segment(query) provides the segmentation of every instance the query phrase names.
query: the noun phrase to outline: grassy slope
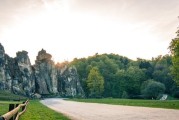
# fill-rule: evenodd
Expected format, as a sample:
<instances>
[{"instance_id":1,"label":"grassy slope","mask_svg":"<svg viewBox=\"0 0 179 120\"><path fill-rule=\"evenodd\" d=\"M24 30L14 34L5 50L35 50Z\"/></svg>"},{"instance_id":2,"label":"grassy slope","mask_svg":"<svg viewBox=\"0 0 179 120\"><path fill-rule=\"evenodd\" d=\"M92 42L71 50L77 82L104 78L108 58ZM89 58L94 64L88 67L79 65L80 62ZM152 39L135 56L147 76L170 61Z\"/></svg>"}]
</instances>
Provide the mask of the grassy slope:
<instances>
[{"instance_id":1,"label":"grassy slope","mask_svg":"<svg viewBox=\"0 0 179 120\"><path fill-rule=\"evenodd\" d=\"M23 120L69 120L69 118L65 117L65 116L50 109L43 105L37 100L30 100L30 103L28 105L27 111L22 115L20 119ZM21 96L13 94L8 91L0 91L0 115L2 115L6 113L7 111L8 113L9 105L9 104L14 103L18 103L11 100L15 100L13 99L18 100L19 98L24 101L28 98ZM20 103L22 103L21 101Z\"/></svg>"},{"instance_id":2,"label":"grassy slope","mask_svg":"<svg viewBox=\"0 0 179 120\"><path fill-rule=\"evenodd\" d=\"M20 117L20 120L71 120L65 116L50 109L43 105L37 100L31 100L28 105L27 107L27 111ZM9 103L13 103L12 102L8 102L0 101L0 115L1 115L7 112Z\"/></svg>"},{"instance_id":3,"label":"grassy slope","mask_svg":"<svg viewBox=\"0 0 179 120\"><path fill-rule=\"evenodd\" d=\"M11 93L8 91L4 91L0 90L0 115L4 114L4 113L8 112L9 106L9 104L13 103L14 104L18 103L20 102L15 102L11 100L18 100L20 97L20 99L25 101L27 98L22 96L16 95L12 93Z\"/></svg>"},{"instance_id":4,"label":"grassy slope","mask_svg":"<svg viewBox=\"0 0 179 120\"><path fill-rule=\"evenodd\" d=\"M29 102L27 110L21 117L21 120L69 120L69 119L61 114L54 111L41 104L38 100L30 100L30 104ZM9 104L14 103L18 103L11 100L18 100L20 98L22 101L19 103L23 103L21 102L24 101L28 98L25 97L13 94L8 91L0 91L0 115L2 115L6 113L7 111L8 113L9 105Z\"/></svg>"},{"instance_id":5,"label":"grassy slope","mask_svg":"<svg viewBox=\"0 0 179 120\"><path fill-rule=\"evenodd\" d=\"M67 118L67 117L63 115L48 108L42 104L38 101L36 100L32 100L34 101L30 101L30 104L29 102L28 107L26 112L23 116L22 114L21 120L69 120L69 118Z\"/></svg>"},{"instance_id":6,"label":"grassy slope","mask_svg":"<svg viewBox=\"0 0 179 120\"><path fill-rule=\"evenodd\" d=\"M0 100L2 101L3 100L7 101L11 100L15 100L13 99L18 100L20 98L22 100L26 100L27 98L23 96L17 95L14 94L9 92L10 91L4 91L0 90Z\"/></svg>"},{"instance_id":7,"label":"grassy slope","mask_svg":"<svg viewBox=\"0 0 179 120\"><path fill-rule=\"evenodd\" d=\"M8 111L8 103L6 102L7 103L3 102L0 101L0 116Z\"/></svg>"},{"instance_id":8,"label":"grassy slope","mask_svg":"<svg viewBox=\"0 0 179 120\"><path fill-rule=\"evenodd\" d=\"M0 101L0 117L3 113L4 115L7 111L8 113L9 105L10 104L18 104L23 102L19 102L9 101Z\"/></svg>"},{"instance_id":9,"label":"grassy slope","mask_svg":"<svg viewBox=\"0 0 179 120\"><path fill-rule=\"evenodd\" d=\"M98 103L111 104L116 105L120 105L135 106L153 107L158 108L162 108L175 109L179 109L179 100L168 100L164 101L154 100L139 100L123 99L112 99L107 98L103 99L72 99L70 100L82 102Z\"/></svg>"}]
</instances>

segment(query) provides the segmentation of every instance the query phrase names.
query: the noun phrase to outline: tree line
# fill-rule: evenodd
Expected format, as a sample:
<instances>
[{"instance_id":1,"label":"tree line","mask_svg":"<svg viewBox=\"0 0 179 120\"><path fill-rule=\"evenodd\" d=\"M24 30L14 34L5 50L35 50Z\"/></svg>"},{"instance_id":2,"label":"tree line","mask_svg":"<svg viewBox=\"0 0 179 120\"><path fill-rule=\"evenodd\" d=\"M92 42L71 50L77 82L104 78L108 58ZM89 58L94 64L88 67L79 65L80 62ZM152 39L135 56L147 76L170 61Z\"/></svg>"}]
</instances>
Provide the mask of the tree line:
<instances>
[{"instance_id":1,"label":"tree line","mask_svg":"<svg viewBox=\"0 0 179 120\"><path fill-rule=\"evenodd\" d=\"M170 55L160 56L151 60L138 59L135 61L119 55L115 54L102 54L100 55L96 54L87 58L75 59L69 64L75 65L78 71L81 82L87 97L103 97L126 98L155 98L159 97L159 95L164 93L176 96L177 88L176 82L173 80L171 71L172 67L172 58Z\"/></svg>"}]
</instances>

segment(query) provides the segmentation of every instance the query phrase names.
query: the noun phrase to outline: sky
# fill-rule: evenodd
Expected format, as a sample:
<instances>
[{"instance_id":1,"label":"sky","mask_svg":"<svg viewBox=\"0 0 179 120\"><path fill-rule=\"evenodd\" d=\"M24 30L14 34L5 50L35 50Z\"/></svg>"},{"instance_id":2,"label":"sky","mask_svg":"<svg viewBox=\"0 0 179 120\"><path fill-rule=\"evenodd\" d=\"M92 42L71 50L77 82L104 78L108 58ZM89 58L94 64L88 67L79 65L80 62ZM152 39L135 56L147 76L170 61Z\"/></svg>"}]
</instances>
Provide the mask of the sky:
<instances>
[{"instance_id":1,"label":"sky","mask_svg":"<svg viewBox=\"0 0 179 120\"><path fill-rule=\"evenodd\" d=\"M179 0L0 0L0 43L5 47L5 51L10 57L15 57L17 51L27 50L32 64L34 62L38 53L42 48L52 55L55 62L71 61L75 58L79 58L91 56L95 54L112 53L127 57L134 60L137 58L150 59L159 55L164 55L169 53L168 47L170 42L176 35L175 33L179 24L178 14L179 8Z\"/></svg>"}]
</instances>

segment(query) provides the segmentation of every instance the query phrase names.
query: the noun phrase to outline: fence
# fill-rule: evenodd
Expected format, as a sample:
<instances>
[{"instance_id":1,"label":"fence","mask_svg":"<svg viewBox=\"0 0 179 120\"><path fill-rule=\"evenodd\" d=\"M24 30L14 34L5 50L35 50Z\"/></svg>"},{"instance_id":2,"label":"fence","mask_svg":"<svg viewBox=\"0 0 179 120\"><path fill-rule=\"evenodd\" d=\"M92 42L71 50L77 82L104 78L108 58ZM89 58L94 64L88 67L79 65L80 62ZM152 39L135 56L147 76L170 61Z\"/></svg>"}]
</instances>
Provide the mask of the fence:
<instances>
[{"instance_id":1,"label":"fence","mask_svg":"<svg viewBox=\"0 0 179 120\"><path fill-rule=\"evenodd\" d=\"M27 106L29 102L27 99L26 102L21 103L23 104L10 104L9 107L9 112L8 112L5 114L1 116L0 115L0 120L19 120L19 117L26 111L27 107ZM19 112L21 108L21 110L23 111Z\"/></svg>"}]
</instances>

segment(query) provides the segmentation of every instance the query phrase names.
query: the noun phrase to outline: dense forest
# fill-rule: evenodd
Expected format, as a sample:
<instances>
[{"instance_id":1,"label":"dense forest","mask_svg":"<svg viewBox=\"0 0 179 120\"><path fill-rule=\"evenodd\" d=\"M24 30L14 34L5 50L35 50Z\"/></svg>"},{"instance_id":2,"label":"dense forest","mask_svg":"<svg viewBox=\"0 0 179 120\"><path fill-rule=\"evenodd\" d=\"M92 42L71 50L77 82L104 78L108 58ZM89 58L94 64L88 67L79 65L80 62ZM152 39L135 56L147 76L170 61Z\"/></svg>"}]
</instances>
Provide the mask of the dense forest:
<instances>
[{"instance_id":1,"label":"dense forest","mask_svg":"<svg viewBox=\"0 0 179 120\"><path fill-rule=\"evenodd\" d=\"M172 77L171 71L172 65L172 58L170 55L160 56L151 60L146 60L138 58L136 61L127 58L116 54L102 54L100 55L96 54L87 58L75 59L69 64L75 65L79 74L80 79L85 92L87 97L103 97L126 98L153 98L155 99L164 93L177 97L177 87L175 82ZM89 83L91 75L94 80L96 75L96 80ZM101 84L95 81L102 81ZM94 69L96 70L97 74L95 75ZM100 85L103 86L105 87L100 87ZM101 76L100 80L98 78ZM92 75L93 72L93 77Z\"/></svg>"}]
</instances>

